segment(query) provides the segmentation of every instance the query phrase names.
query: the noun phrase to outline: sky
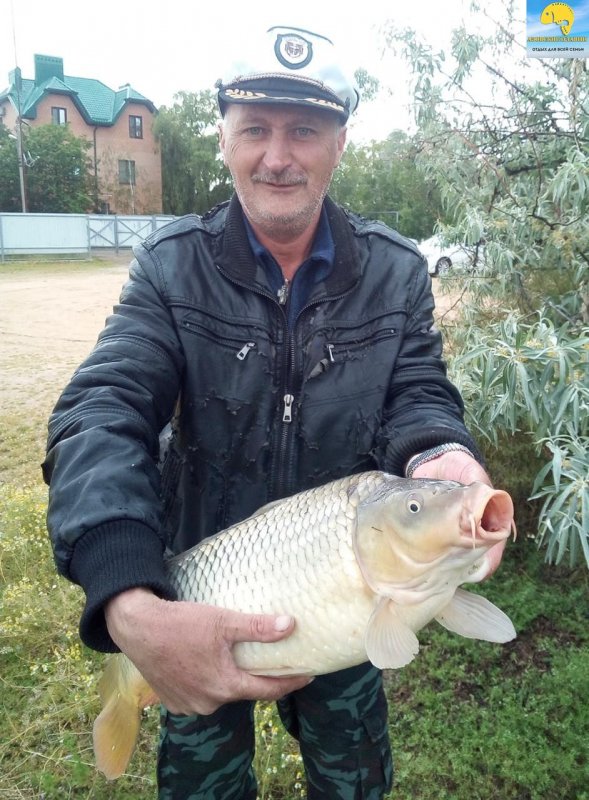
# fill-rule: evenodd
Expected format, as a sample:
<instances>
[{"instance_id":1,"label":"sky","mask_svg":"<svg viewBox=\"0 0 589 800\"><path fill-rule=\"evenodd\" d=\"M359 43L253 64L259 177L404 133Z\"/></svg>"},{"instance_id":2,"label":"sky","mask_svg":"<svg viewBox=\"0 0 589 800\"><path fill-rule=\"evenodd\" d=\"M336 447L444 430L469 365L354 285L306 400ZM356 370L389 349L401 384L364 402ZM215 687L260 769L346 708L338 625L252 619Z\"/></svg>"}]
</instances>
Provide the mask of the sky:
<instances>
[{"instance_id":1,"label":"sky","mask_svg":"<svg viewBox=\"0 0 589 800\"><path fill-rule=\"evenodd\" d=\"M380 80L383 90L377 102L361 104L351 128L363 140L384 138L392 128L409 129L407 70L382 44L382 27L391 23L401 28L413 27L435 48L448 47L451 30L465 18L473 30L490 25L482 13L468 16L468 0L416 0L412 3L392 0L367 0L347 7L358 9L355 14L345 10L341 0L300 0L287 6L274 0L209 2L170 0L160 6L137 0L102 0L92 5L74 0L0 0L0 90L8 85L8 73L17 64L26 78L34 77L34 53L63 57L65 75L99 79L114 90L126 82L159 106L172 104L174 92L212 88L248 33L275 25L294 25L326 35L335 42L347 58L351 72L361 66ZM521 5L520 19L525 19L525 0L517 0ZM522 27L522 46L526 43Z\"/></svg>"}]
</instances>

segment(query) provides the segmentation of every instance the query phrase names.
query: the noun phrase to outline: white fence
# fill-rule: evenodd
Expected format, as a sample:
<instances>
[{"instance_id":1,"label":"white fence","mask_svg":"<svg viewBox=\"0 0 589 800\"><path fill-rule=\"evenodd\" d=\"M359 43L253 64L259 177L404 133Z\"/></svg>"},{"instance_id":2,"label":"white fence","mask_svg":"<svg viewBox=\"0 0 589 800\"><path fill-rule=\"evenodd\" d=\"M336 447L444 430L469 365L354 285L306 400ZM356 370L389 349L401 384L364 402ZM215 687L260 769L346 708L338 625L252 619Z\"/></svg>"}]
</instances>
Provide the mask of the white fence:
<instances>
[{"instance_id":1,"label":"white fence","mask_svg":"<svg viewBox=\"0 0 589 800\"><path fill-rule=\"evenodd\" d=\"M151 233L172 221L175 217L166 215L140 216L66 214L2 213L0 215L0 262L4 262L7 257L36 254L75 255L85 254L90 257L93 250L108 248L118 252L120 248L129 248L138 243Z\"/></svg>"}]
</instances>

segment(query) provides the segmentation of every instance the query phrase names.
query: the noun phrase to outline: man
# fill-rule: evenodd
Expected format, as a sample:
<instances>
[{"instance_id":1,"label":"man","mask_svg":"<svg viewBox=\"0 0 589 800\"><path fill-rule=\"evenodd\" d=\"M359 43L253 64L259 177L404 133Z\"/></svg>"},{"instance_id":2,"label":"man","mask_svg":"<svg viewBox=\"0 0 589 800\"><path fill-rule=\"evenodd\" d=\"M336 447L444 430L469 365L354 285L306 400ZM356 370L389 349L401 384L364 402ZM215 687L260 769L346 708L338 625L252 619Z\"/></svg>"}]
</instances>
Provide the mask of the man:
<instances>
[{"instance_id":1,"label":"man","mask_svg":"<svg viewBox=\"0 0 589 800\"><path fill-rule=\"evenodd\" d=\"M344 212L325 196L344 149L347 119L358 103L357 92L338 64L332 42L308 31L273 27L247 61L219 86L221 152L236 184L234 199L201 218L186 216L157 233L137 248L128 283L94 350L63 393L51 418L45 476L51 487L48 520L59 570L84 588L87 599L81 623L81 637L94 649L125 651L159 695L165 708L158 768L160 799L253 798L257 792L252 768L254 699L278 699L282 719L301 744L310 798L381 798L393 778L381 673L369 664L316 679L255 677L236 668L231 648L237 640L275 641L292 633L292 618L242 614L174 600L162 566L165 546L176 552L247 516L268 501L362 470L378 468L399 474L471 481L489 480L477 459L476 446L463 426L461 398L445 376L439 335L432 327L433 300L425 263L413 245L388 228ZM160 476L158 434L173 416L173 435Z\"/></svg>"}]
</instances>

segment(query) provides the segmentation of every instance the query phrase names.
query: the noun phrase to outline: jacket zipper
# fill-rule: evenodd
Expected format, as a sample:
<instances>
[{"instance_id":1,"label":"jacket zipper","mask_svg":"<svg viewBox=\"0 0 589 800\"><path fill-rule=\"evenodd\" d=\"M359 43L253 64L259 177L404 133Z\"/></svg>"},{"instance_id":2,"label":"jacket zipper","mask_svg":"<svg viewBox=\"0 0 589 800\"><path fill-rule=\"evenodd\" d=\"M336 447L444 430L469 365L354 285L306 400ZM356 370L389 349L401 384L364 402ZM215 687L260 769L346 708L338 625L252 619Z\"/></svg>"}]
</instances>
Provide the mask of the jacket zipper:
<instances>
[{"instance_id":1,"label":"jacket zipper","mask_svg":"<svg viewBox=\"0 0 589 800\"><path fill-rule=\"evenodd\" d=\"M277 465L271 478L270 499L277 499L285 495L287 463L293 459L287 457L291 446L292 433L290 434L294 408L295 397L290 388L294 363L294 340L288 328L288 321L285 308L288 290L276 296L248 284L243 283L224 272L221 266L217 264L217 268L225 278L234 284L270 300L274 308L278 308L281 316L285 338L284 356L280 367L282 396L281 407L281 428L277 451L272 460ZM246 357L249 349L244 353L250 342L237 354Z\"/></svg>"},{"instance_id":2,"label":"jacket zipper","mask_svg":"<svg viewBox=\"0 0 589 800\"><path fill-rule=\"evenodd\" d=\"M325 347L329 354L330 361L336 361L335 354L344 349L353 351L364 347L367 343L372 344L377 343L383 340L394 338L397 334L396 328L382 328L371 335L359 341L357 340L342 341L335 343L326 344Z\"/></svg>"},{"instance_id":3,"label":"jacket zipper","mask_svg":"<svg viewBox=\"0 0 589 800\"><path fill-rule=\"evenodd\" d=\"M313 367L308 376L309 379L314 378L328 370L332 364L336 363L343 360L341 352L353 352L363 347L368 343L373 344L382 340L394 338L397 334L396 328L389 328L377 332L374 336L368 337L360 341L356 341L332 343L325 343L324 348L326 355Z\"/></svg>"},{"instance_id":4,"label":"jacket zipper","mask_svg":"<svg viewBox=\"0 0 589 800\"><path fill-rule=\"evenodd\" d=\"M283 384L284 388L283 403L282 432L278 457L278 468L275 483L274 497L282 497L287 496L295 491L294 481L295 471L295 451L293 440L295 431L291 425L293 418L293 413L296 412L295 402L297 391L302 383L302 377L295 381L296 354L295 349L295 332L298 321L306 310L323 302L333 301L339 299L349 292L351 288L339 295L320 298L304 305L294 321L292 332L286 323L286 333L288 338L289 346L286 350Z\"/></svg>"},{"instance_id":5,"label":"jacket zipper","mask_svg":"<svg viewBox=\"0 0 589 800\"><path fill-rule=\"evenodd\" d=\"M244 360L250 351L256 347L256 343L251 341L243 343L243 340L212 336L207 329L197 323L185 319L180 321L180 326L185 329L193 333L197 333L203 337L236 353L236 357L240 360Z\"/></svg>"},{"instance_id":6,"label":"jacket zipper","mask_svg":"<svg viewBox=\"0 0 589 800\"><path fill-rule=\"evenodd\" d=\"M217 264L217 268L226 279L235 284L270 300L275 308L280 309L285 337L284 357L281 366L281 429L277 452L272 462L277 465L271 478L270 499L277 499L286 496L294 491L293 481L295 469L295 450L293 445L294 429L292 425L293 416L296 411L295 401L296 397L295 372L296 360L294 331L298 321L306 310L321 303L337 300L349 293L355 287L350 287L342 294L319 298L303 306L294 322L292 333L289 329L285 305L280 303L280 298L247 284L241 282L230 276Z\"/></svg>"},{"instance_id":7,"label":"jacket zipper","mask_svg":"<svg viewBox=\"0 0 589 800\"><path fill-rule=\"evenodd\" d=\"M284 408L282 419L283 423L292 423L292 408L294 400L294 396L291 394L285 394L283 400L283 410Z\"/></svg>"},{"instance_id":8,"label":"jacket zipper","mask_svg":"<svg viewBox=\"0 0 589 800\"><path fill-rule=\"evenodd\" d=\"M255 342L247 342L239 351L236 355L237 359L244 361L250 351L256 347Z\"/></svg>"}]
</instances>

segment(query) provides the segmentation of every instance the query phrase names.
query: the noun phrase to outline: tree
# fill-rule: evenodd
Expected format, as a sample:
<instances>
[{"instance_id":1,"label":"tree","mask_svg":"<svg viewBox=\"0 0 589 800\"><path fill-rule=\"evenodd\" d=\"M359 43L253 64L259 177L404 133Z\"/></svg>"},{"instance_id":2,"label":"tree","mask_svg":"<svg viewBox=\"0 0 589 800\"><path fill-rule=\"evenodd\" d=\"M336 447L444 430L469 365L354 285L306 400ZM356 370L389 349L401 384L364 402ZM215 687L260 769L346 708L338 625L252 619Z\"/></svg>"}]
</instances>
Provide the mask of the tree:
<instances>
[{"instance_id":1,"label":"tree","mask_svg":"<svg viewBox=\"0 0 589 800\"><path fill-rule=\"evenodd\" d=\"M179 215L192 212L203 213L215 205L229 198L232 192L231 178L219 155L218 140L216 129L218 114L215 95L208 90L194 93L182 92L176 94L173 108L161 107L154 125L154 132L159 141L162 155L163 212Z\"/></svg>"},{"instance_id":2,"label":"tree","mask_svg":"<svg viewBox=\"0 0 589 800\"><path fill-rule=\"evenodd\" d=\"M358 68L354 73L354 78L358 87L359 88L363 103L373 100L376 98L380 85L379 80L368 72L365 68Z\"/></svg>"},{"instance_id":3,"label":"tree","mask_svg":"<svg viewBox=\"0 0 589 800\"><path fill-rule=\"evenodd\" d=\"M91 207L90 188L90 163L86 153L91 145L86 139L75 137L67 126L45 125L32 128L23 126L23 149L26 155L25 172L25 182L27 198L27 210L31 212L84 213ZM0 210L18 212L22 210L16 141L6 128L0 124Z\"/></svg>"},{"instance_id":4,"label":"tree","mask_svg":"<svg viewBox=\"0 0 589 800\"><path fill-rule=\"evenodd\" d=\"M15 138L11 137L7 128L0 122L0 211L11 212L17 212L21 210L20 186L19 180L17 147Z\"/></svg>"},{"instance_id":5,"label":"tree","mask_svg":"<svg viewBox=\"0 0 589 800\"><path fill-rule=\"evenodd\" d=\"M330 193L336 200L369 218L378 218L398 229L402 234L415 239L422 239L430 235L442 210L439 194L435 185L421 174L416 167L417 150L413 140L402 131L393 131L384 141L362 146L349 144L334 178Z\"/></svg>"},{"instance_id":6,"label":"tree","mask_svg":"<svg viewBox=\"0 0 589 800\"><path fill-rule=\"evenodd\" d=\"M544 501L540 516L539 539L547 548L547 560L559 563L567 554L572 565L584 558L589 566L589 294L589 121L589 79L583 60L525 59L511 31L515 30L513 4L505 2L491 35L481 36L461 29L454 32L450 54L434 53L412 31L390 31L390 43L403 53L411 66L420 155L417 161L424 174L438 185L448 218L442 230L448 241L484 246L484 259L475 264L474 274L464 280L464 323L452 343L454 376L467 400L470 425L495 442L500 433L528 432L546 462L535 480L534 495Z\"/></svg>"},{"instance_id":7,"label":"tree","mask_svg":"<svg viewBox=\"0 0 589 800\"><path fill-rule=\"evenodd\" d=\"M26 182L28 198L28 212L85 213L92 207L91 193L89 151L91 144L86 139L74 136L68 126L50 125L44 125L27 129L24 141L24 148L27 154Z\"/></svg>"}]
</instances>

